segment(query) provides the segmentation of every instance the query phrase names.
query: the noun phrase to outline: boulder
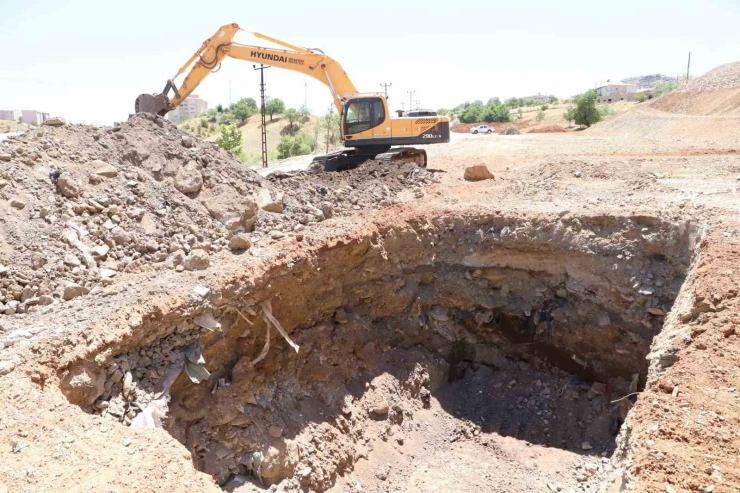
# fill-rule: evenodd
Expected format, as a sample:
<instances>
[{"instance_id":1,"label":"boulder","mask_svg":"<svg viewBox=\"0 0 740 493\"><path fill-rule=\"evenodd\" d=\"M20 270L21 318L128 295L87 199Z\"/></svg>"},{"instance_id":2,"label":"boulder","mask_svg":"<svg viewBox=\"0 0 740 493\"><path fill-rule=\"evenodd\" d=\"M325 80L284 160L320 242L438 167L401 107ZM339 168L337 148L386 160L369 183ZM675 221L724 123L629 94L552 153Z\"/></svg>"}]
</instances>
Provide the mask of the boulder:
<instances>
[{"instance_id":1,"label":"boulder","mask_svg":"<svg viewBox=\"0 0 740 493\"><path fill-rule=\"evenodd\" d=\"M265 188L261 188L256 195L256 200L260 209L270 212L281 213L284 211L284 202L283 193L278 191L274 192L274 198L269 189Z\"/></svg>"},{"instance_id":2,"label":"boulder","mask_svg":"<svg viewBox=\"0 0 740 493\"><path fill-rule=\"evenodd\" d=\"M75 198L79 196L80 190L79 184L70 176L66 174L62 174L58 179L57 184L57 188L60 193L65 197L70 198Z\"/></svg>"},{"instance_id":3,"label":"boulder","mask_svg":"<svg viewBox=\"0 0 740 493\"><path fill-rule=\"evenodd\" d=\"M83 405L91 405L105 391L105 387L106 374L104 370L94 367L91 365L71 369L63 378L60 385L62 392L72 404Z\"/></svg>"},{"instance_id":4,"label":"boulder","mask_svg":"<svg viewBox=\"0 0 740 493\"><path fill-rule=\"evenodd\" d=\"M486 166L482 164L471 166L466 168L464 174L464 179L467 181L479 181L491 179L494 179L494 175L490 172Z\"/></svg>"},{"instance_id":5,"label":"boulder","mask_svg":"<svg viewBox=\"0 0 740 493\"><path fill-rule=\"evenodd\" d=\"M232 188L226 185L220 184L207 191L207 196L201 196L201 203L208 211L213 218L221 222L228 229L233 232L246 232L251 231L256 221L259 208L257 202L250 197L240 195Z\"/></svg>"},{"instance_id":6,"label":"boulder","mask_svg":"<svg viewBox=\"0 0 740 493\"><path fill-rule=\"evenodd\" d=\"M9 205L14 208L20 210L24 208L25 208L26 204L25 202L17 198L11 198L9 201Z\"/></svg>"},{"instance_id":7,"label":"boulder","mask_svg":"<svg viewBox=\"0 0 740 493\"><path fill-rule=\"evenodd\" d=\"M246 234L242 233L236 235L231 238L228 244L229 249L233 251L246 250L251 247L251 242Z\"/></svg>"},{"instance_id":8,"label":"boulder","mask_svg":"<svg viewBox=\"0 0 740 493\"><path fill-rule=\"evenodd\" d=\"M68 301L80 296L87 294L89 291L89 289L85 287L75 283L70 283L65 286L63 294L63 300Z\"/></svg>"},{"instance_id":9,"label":"boulder","mask_svg":"<svg viewBox=\"0 0 740 493\"><path fill-rule=\"evenodd\" d=\"M62 126L66 124L66 120L60 117L54 117L46 120L41 124L44 126Z\"/></svg>"},{"instance_id":10,"label":"boulder","mask_svg":"<svg viewBox=\"0 0 740 493\"><path fill-rule=\"evenodd\" d=\"M96 160L91 163L95 168L95 174L104 177L109 178L113 178L118 175L118 171L115 167L110 164L100 160Z\"/></svg>"},{"instance_id":11,"label":"boulder","mask_svg":"<svg viewBox=\"0 0 740 493\"><path fill-rule=\"evenodd\" d=\"M183 263L184 268L191 271L199 270L203 270L209 267L210 261L208 254L205 250L199 249L193 249L190 253L185 259Z\"/></svg>"},{"instance_id":12,"label":"boulder","mask_svg":"<svg viewBox=\"0 0 740 493\"><path fill-rule=\"evenodd\" d=\"M177 172L175 176L174 183L175 187L181 192L185 194L195 193L201 190L203 183L203 177L195 161L190 160L186 165L181 167Z\"/></svg>"}]
</instances>

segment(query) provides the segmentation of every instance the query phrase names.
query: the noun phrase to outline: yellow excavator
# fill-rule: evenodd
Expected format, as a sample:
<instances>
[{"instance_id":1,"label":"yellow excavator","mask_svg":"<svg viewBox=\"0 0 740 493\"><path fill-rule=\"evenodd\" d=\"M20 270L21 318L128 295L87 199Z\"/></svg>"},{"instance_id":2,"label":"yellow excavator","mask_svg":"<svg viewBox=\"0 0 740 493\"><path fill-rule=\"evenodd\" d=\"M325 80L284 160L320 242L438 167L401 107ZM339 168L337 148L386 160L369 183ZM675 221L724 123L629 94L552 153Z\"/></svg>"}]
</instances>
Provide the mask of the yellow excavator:
<instances>
[{"instance_id":1,"label":"yellow excavator","mask_svg":"<svg viewBox=\"0 0 740 493\"><path fill-rule=\"evenodd\" d=\"M231 41L240 28L236 23L223 26L211 37L204 42L198 51L182 66L173 79L168 80L161 94L142 94L136 99L135 108L136 113L146 112L163 116L181 104L197 87L208 74L217 69L224 58L231 57L300 72L316 79L328 86L341 119L341 136L345 148L313 159L323 166L326 171L339 171L353 168L368 160L383 160L393 162L412 162L425 168L427 162L426 151L409 146L450 142L449 118L442 116L406 117L391 118L386 97L380 93L358 93L353 83L339 63L319 50L300 47L254 32L255 37L285 48L279 49L239 44ZM178 88L173 80L188 71L187 76Z\"/></svg>"}]
</instances>

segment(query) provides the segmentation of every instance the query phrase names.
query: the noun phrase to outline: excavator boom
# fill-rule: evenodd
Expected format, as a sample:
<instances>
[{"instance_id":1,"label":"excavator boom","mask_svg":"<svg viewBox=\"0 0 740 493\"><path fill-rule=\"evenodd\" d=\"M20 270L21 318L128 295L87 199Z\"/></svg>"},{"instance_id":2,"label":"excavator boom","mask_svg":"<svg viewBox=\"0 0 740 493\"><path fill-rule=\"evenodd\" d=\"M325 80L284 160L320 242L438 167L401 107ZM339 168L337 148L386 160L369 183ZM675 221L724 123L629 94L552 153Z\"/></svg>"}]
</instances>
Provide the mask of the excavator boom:
<instances>
[{"instance_id":1,"label":"excavator boom","mask_svg":"<svg viewBox=\"0 0 740 493\"><path fill-rule=\"evenodd\" d=\"M237 24L228 24L223 26L201 46L166 84L161 94L141 94L136 100L135 109L137 113L145 112L163 116L181 104L212 71L216 71L226 57L268 65L302 73L323 83L330 89L336 109L341 118L341 133L343 142L349 149L316 158L326 169L345 169L353 167L369 159L385 159L393 161L414 162L422 166L426 166L426 151L405 146L417 144L431 144L449 142L449 119L445 117L413 117L391 118L386 97L380 93L360 94L340 64L320 50L296 46L259 33L252 33L258 38L281 47L273 48L240 44L233 41L234 36L240 29ZM174 81L184 73L185 77L179 87ZM405 147L392 149L395 144Z\"/></svg>"}]
</instances>

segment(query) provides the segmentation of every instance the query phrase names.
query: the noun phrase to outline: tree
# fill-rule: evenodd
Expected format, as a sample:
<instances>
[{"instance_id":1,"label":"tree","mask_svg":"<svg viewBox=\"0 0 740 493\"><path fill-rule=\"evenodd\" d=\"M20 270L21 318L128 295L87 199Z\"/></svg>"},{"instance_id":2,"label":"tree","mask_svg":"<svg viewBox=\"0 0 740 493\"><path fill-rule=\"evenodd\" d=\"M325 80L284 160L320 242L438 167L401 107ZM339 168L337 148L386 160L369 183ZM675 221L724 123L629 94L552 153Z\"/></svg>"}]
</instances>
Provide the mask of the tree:
<instances>
[{"instance_id":1,"label":"tree","mask_svg":"<svg viewBox=\"0 0 740 493\"><path fill-rule=\"evenodd\" d=\"M463 123L474 123L482 121L484 118L485 107L482 101L477 100L472 103L467 103L467 102L463 105L464 109L460 114L460 121Z\"/></svg>"},{"instance_id":2,"label":"tree","mask_svg":"<svg viewBox=\"0 0 740 493\"><path fill-rule=\"evenodd\" d=\"M519 107L518 110L517 117L518 119L522 119L523 117L523 112L522 107Z\"/></svg>"},{"instance_id":3,"label":"tree","mask_svg":"<svg viewBox=\"0 0 740 493\"><path fill-rule=\"evenodd\" d=\"M570 105L562 117L569 122L568 123L569 128L571 127L571 123L575 118L575 116L576 108L571 105Z\"/></svg>"},{"instance_id":4,"label":"tree","mask_svg":"<svg viewBox=\"0 0 740 493\"><path fill-rule=\"evenodd\" d=\"M299 110L301 117L301 121L304 123L308 121L309 119L310 114L310 110L306 105L302 105L300 109Z\"/></svg>"},{"instance_id":5,"label":"tree","mask_svg":"<svg viewBox=\"0 0 740 493\"><path fill-rule=\"evenodd\" d=\"M218 104L216 108L216 111L219 113L223 113L224 109L222 105L220 104Z\"/></svg>"},{"instance_id":6,"label":"tree","mask_svg":"<svg viewBox=\"0 0 740 493\"><path fill-rule=\"evenodd\" d=\"M324 116L319 119L316 129L317 133L320 131L323 137L324 142L326 146L326 152L329 152L330 145L333 146L337 143L340 135L341 135L340 122L339 116L333 112L335 106L331 105Z\"/></svg>"},{"instance_id":7,"label":"tree","mask_svg":"<svg viewBox=\"0 0 740 493\"><path fill-rule=\"evenodd\" d=\"M289 120L289 125L292 129L294 122L300 121L301 115L298 110L294 109L295 108L291 108L286 110L284 114L287 119Z\"/></svg>"},{"instance_id":8,"label":"tree","mask_svg":"<svg viewBox=\"0 0 740 493\"><path fill-rule=\"evenodd\" d=\"M506 106L507 106L512 109L520 106L518 98L510 98L505 101Z\"/></svg>"},{"instance_id":9,"label":"tree","mask_svg":"<svg viewBox=\"0 0 740 493\"><path fill-rule=\"evenodd\" d=\"M576 108L574 120L577 125L584 125L588 127L595 123L599 122L602 118L596 106L596 101L598 96L596 91L592 89L580 95L575 98Z\"/></svg>"},{"instance_id":10,"label":"tree","mask_svg":"<svg viewBox=\"0 0 740 493\"><path fill-rule=\"evenodd\" d=\"M265 109L269 113L270 117L270 121L274 121L273 120L274 115L282 114L285 110L285 103L280 99L271 99L267 101Z\"/></svg>"},{"instance_id":11,"label":"tree","mask_svg":"<svg viewBox=\"0 0 740 493\"><path fill-rule=\"evenodd\" d=\"M543 110L539 110L537 113L535 118L538 123L544 120L546 115L545 116L545 112Z\"/></svg>"},{"instance_id":12,"label":"tree","mask_svg":"<svg viewBox=\"0 0 740 493\"><path fill-rule=\"evenodd\" d=\"M238 155L242 153L242 136L240 131L234 123L227 125L222 125L220 128L220 136L217 138L216 143L221 148Z\"/></svg>"},{"instance_id":13,"label":"tree","mask_svg":"<svg viewBox=\"0 0 740 493\"><path fill-rule=\"evenodd\" d=\"M232 112L237 119L243 124L253 115L257 112L256 104L254 104L254 100L252 100L253 106L248 104L246 100L242 99L235 104L232 110Z\"/></svg>"}]
</instances>

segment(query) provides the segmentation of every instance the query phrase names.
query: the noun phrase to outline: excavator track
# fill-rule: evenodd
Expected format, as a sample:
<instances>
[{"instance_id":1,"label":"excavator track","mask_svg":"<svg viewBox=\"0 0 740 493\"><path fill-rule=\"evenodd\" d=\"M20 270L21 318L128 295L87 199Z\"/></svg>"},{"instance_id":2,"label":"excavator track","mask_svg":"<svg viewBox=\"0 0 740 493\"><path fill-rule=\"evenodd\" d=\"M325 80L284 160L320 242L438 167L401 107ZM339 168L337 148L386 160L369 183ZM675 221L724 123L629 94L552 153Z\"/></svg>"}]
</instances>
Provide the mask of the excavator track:
<instances>
[{"instance_id":1,"label":"excavator track","mask_svg":"<svg viewBox=\"0 0 740 493\"><path fill-rule=\"evenodd\" d=\"M422 168L426 168L427 164L427 154L425 150L408 147L403 147L401 148L393 148L386 152L376 155L375 159L381 161L400 164L405 163L413 163Z\"/></svg>"},{"instance_id":2,"label":"excavator track","mask_svg":"<svg viewBox=\"0 0 740 493\"><path fill-rule=\"evenodd\" d=\"M373 152L362 152L357 149L349 149L338 151L325 155L315 157L312 163L311 169L322 169L325 171L343 171L355 168L368 161L375 160L400 165L406 163L413 163L422 168L426 168L427 162L427 156L426 151L419 149L408 147L403 147L399 148L391 148L379 153Z\"/></svg>"}]
</instances>

